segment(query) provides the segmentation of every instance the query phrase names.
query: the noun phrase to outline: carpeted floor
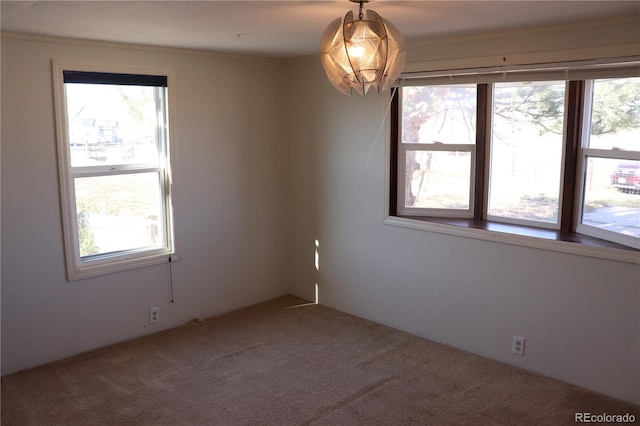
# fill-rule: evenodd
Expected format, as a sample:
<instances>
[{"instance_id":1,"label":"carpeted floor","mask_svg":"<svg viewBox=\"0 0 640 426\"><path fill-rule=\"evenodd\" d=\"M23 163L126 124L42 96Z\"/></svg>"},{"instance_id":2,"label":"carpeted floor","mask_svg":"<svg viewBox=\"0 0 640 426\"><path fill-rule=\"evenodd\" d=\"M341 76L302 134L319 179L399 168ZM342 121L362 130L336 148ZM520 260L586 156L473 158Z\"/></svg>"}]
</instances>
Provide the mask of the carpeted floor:
<instances>
[{"instance_id":1,"label":"carpeted floor","mask_svg":"<svg viewBox=\"0 0 640 426\"><path fill-rule=\"evenodd\" d=\"M430 341L290 296L278 299L197 323L101 349L2 378L1 425L66 425L395 425L538 425L575 424L575 413L633 414L640 423L640 407L607 397L564 383Z\"/></svg>"}]
</instances>

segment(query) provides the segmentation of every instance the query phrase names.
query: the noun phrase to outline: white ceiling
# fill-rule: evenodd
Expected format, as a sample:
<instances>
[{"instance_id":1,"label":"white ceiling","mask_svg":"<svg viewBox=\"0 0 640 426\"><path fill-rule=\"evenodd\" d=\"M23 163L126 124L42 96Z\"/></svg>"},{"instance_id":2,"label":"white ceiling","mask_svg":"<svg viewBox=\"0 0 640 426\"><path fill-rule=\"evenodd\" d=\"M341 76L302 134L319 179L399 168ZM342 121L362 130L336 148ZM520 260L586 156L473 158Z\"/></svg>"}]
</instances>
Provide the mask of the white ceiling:
<instances>
[{"instance_id":1,"label":"white ceiling","mask_svg":"<svg viewBox=\"0 0 640 426\"><path fill-rule=\"evenodd\" d=\"M8 1L0 0L1 30L6 31L96 40L199 49L286 58L317 53L321 34L330 21L345 14L349 10L357 10L358 5L345 0L329 1L311 0L255 1ZM640 1L569 1L565 0L545 1L482 1L415 1L377 0L365 5L393 23L403 34L408 44L429 39L578 22L635 14L640 16Z\"/></svg>"}]
</instances>

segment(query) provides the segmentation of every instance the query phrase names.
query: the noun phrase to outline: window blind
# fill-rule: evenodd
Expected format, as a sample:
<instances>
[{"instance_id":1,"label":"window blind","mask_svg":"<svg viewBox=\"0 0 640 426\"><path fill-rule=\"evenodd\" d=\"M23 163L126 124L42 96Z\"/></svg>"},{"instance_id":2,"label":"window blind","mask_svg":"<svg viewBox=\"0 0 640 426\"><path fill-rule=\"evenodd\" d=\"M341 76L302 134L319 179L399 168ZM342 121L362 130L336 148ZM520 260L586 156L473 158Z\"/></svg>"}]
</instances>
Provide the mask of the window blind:
<instances>
[{"instance_id":1,"label":"window blind","mask_svg":"<svg viewBox=\"0 0 640 426\"><path fill-rule=\"evenodd\" d=\"M635 76L640 76L640 57L619 59L614 62L584 61L561 63L536 64L512 66L501 66L480 68L418 72L410 72L402 74L398 80L397 86L414 86L460 84L475 84L505 82L549 81L562 80L579 80L609 78L621 78Z\"/></svg>"},{"instance_id":2,"label":"window blind","mask_svg":"<svg viewBox=\"0 0 640 426\"><path fill-rule=\"evenodd\" d=\"M127 74L77 71L63 70L64 83L104 84L123 85L147 86L156 87L168 87L167 76L157 75Z\"/></svg>"}]
</instances>

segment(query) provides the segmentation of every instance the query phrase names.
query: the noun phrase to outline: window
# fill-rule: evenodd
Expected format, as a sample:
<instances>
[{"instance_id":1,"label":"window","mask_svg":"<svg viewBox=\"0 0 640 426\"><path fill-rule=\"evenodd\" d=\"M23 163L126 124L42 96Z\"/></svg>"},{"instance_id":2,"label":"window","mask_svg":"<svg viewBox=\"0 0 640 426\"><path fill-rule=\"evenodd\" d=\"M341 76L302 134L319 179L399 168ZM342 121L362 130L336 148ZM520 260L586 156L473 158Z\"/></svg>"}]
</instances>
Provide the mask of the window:
<instances>
[{"instance_id":1,"label":"window","mask_svg":"<svg viewBox=\"0 0 640 426\"><path fill-rule=\"evenodd\" d=\"M521 235L614 247L616 243L640 250L640 70L636 64L503 72L464 72L448 75L405 75L392 101L391 143L392 147L390 215L466 227L496 230Z\"/></svg>"},{"instance_id":2,"label":"window","mask_svg":"<svg viewBox=\"0 0 640 426\"><path fill-rule=\"evenodd\" d=\"M402 143L400 147L404 163L405 183L402 189L404 202L403 211L410 212L429 211L432 215L471 216L474 190L475 141L476 134L477 92L476 86L461 85L459 86L440 86L408 87L403 90L402 103Z\"/></svg>"},{"instance_id":3,"label":"window","mask_svg":"<svg viewBox=\"0 0 640 426\"><path fill-rule=\"evenodd\" d=\"M54 66L55 92L61 196L68 280L73 280L168 261L175 251L173 224L171 157L169 123L169 73L147 72L143 70L110 69L55 62Z\"/></svg>"},{"instance_id":4,"label":"window","mask_svg":"<svg viewBox=\"0 0 640 426\"><path fill-rule=\"evenodd\" d=\"M527 83L517 82L515 83L496 83L493 87L494 94L491 110L491 129L489 155L488 194L486 218L490 220L527 224L535 226L558 229L560 225L561 176L563 148L564 104L566 88L565 82L535 82Z\"/></svg>"},{"instance_id":5,"label":"window","mask_svg":"<svg viewBox=\"0 0 640 426\"><path fill-rule=\"evenodd\" d=\"M580 153L581 191L580 213L577 228L578 232L618 242L639 248L640 231L640 134L637 130L640 126L640 77L620 79L598 79L587 82L585 98L586 111L584 119L582 145Z\"/></svg>"}]
</instances>

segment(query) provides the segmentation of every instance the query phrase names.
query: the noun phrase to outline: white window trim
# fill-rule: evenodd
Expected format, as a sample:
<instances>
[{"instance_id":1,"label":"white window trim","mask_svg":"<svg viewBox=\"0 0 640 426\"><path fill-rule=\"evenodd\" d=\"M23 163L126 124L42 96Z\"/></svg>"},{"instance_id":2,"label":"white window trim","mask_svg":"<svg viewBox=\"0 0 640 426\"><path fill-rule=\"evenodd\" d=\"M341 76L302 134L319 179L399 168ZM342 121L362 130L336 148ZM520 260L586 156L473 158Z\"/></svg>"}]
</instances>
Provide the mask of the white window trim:
<instances>
[{"instance_id":1,"label":"white window trim","mask_svg":"<svg viewBox=\"0 0 640 426\"><path fill-rule=\"evenodd\" d=\"M172 183L175 172L175 97L175 77L173 69L150 67L53 60L52 65L55 114L61 208L66 269L68 281L72 281L179 260L176 228L175 195ZM165 211L167 228L166 230L168 242L167 247L156 249L136 251L130 251L124 255L96 257L90 261L81 261L76 242L78 238L77 221L72 215L75 196L70 185L71 174L70 170L71 162L68 148L68 122L63 70L124 74L159 75L167 77L167 112L166 122L168 126L167 132L169 140L168 147L169 163L167 169L169 175L166 180L169 197ZM126 166L120 168L125 171Z\"/></svg>"},{"instance_id":2,"label":"white window trim","mask_svg":"<svg viewBox=\"0 0 640 426\"><path fill-rule=\"evenodd\" d=\"M559 230L561 225L560 211L563 201L562 182L559 182L558 194L558 216L556 222L547 222L512 218L501 216L492 215L488 213L488 206L491 189L491 185L487 184L485 190L484 199L484 203L486 210L483 214L485 220L504 223L536 227L537 228ZM486 150L487 166L485 169L485 181L489 182L491 173L493 166L492 156L493 142L493 113L487 114L487 129L490 129L490 136ZM565 101L563 115L563 126L561 150L561 158L560 179L564 175L565 151L567 142L566 138L568 106ZM489 84L490 102L489 109L493 111L493 97L494 87ZM565 96L569 89L569 82L565 81Z\"/></svg>"},{"instance_id":3,"label":"white window trim","mask_svg":"<svg viewBox=\"0 0 640 426\"><path fill-rule=\"evenodd\" d=\"M579 181L577 187L578 192L577 197L578 202L576 204L577 211L576 218L576 232L586 235L607 240L635 248L640 250L640 242L637 238L606 230L582 223L583 211L584 204L585 182L584 174L587 172L587 164L589 157L640 161L640 153L636 152L626 152L597 149L582 148L580 155L581 158L578 167L578 174L582 177Z\"/></svg>"},{"instance_id":4,"label":"white window trim","mask_svg":"<svg viewBox=\"0 0 640 426\"><path fill-rule=\"evenodd\" d=\"M582 223L584 204L585 186L588 161L590 157L640 161L640 153L636 152L627 152L614 149L609 150L589 148L590 138L591 121L592 117L588 112L592 110L593 94L593 79L587 82L585 89L585 107L583 112L582 135L578 156L580 160L577 166L577 174L576 201L575 228L578 233L622 244L636 249L640 249L640 241L636 238L609 231Z\"/></svg>"},{"instance_id":5,"label":"white window trim","mask_svg":"<svg viewBox=\"0 0 640 426\"><path fill-rule=\"evenodd\" d=\"M512 245L576 255L635 264L640 264L640 253L630 250L598 247L570 242L540 238L481 229L463 227L419 220L386 215L382 222L384 224L399 227L454 236Z\"/></svg>"},{"instance_id":6,"label":"white window trim","mask_svg":"<svg viewBox=\"0 0 640 426\"><path fill-rule=\"evenodd\" d=\"M640 250L640 242L637 238L620 234L621 233L608 231L597 227L581 223L584 204L585 180L584 176L587 171L587 163L590 157L616 159L621 161L628 160L640 161L640 152L629 152L613 150L586 148L581 148L580 161L578 172L578 176L581 178L577 188L578 193L576 206L577 210L576 221L576 231L581 234L588 235L592 237L599 238L635 248Z\"/></svg>"},{"instance_id":7,"label":"white window trim","mask_svg":"<svg viewBox=\"0 0 640 426\"><path fill-rule=\"evenodd\" d=\"M398 185L398 212L404 215L446 217L452 217L469 218L473 217L474 212L475 180L476 154L476 148L475 144L441 144L419 143L402 143L398 150L398 171L405 177L406 157L407 151L428 151L451 152L466 152L470 153L470 175L468 209L447 209L425 208L406 207L404 204L405 198L405 185Z\"/></svg>"},{"instance_id":8,"label":"white window trim","mask_svg":"<svg viewBox=\"0 0 640 426\"><path fill-rule=\"evenodd\" d=\"M406 207L405 204L406 196L404 183L398 184L397 193L397 212L402 215L445 217L471 218L474 214L475 185L476 165L476 145L471 143L467 144L462 144L404 143L400 143L398 149L397 167L399 175L406 176L406 157L407 151L442 151L446 152L459 151L470 153L470 173L468 209L444 209L428 208ZM398 102L402 106L402 90L398 90ZM402 125L398 126L398 137L402 138Z\"/></svg>"}]
</instances>

